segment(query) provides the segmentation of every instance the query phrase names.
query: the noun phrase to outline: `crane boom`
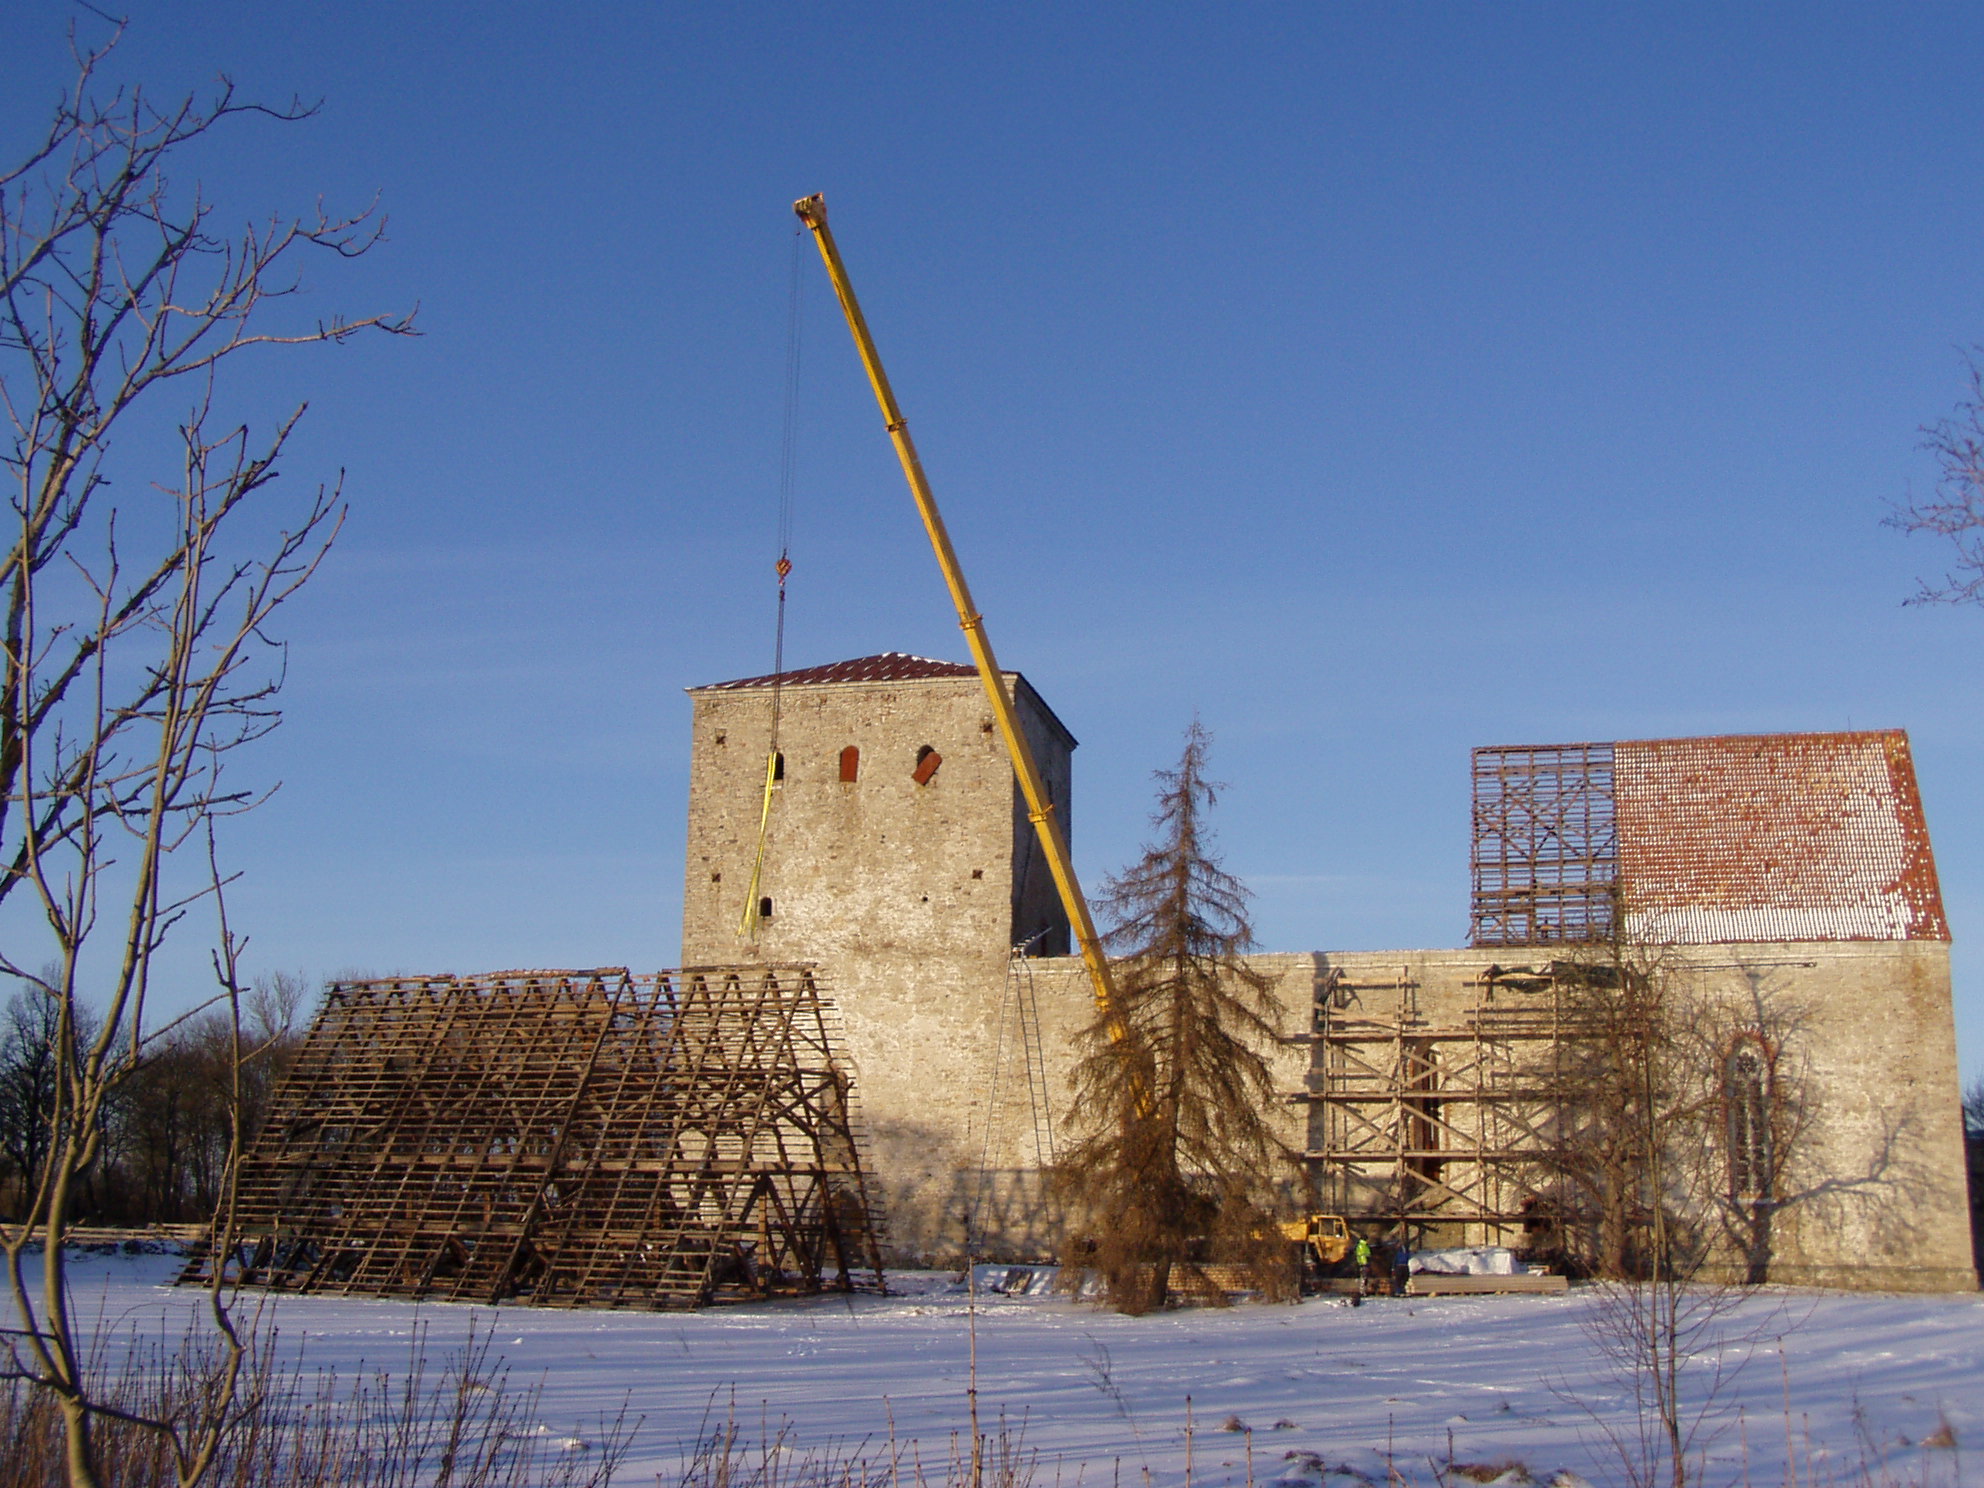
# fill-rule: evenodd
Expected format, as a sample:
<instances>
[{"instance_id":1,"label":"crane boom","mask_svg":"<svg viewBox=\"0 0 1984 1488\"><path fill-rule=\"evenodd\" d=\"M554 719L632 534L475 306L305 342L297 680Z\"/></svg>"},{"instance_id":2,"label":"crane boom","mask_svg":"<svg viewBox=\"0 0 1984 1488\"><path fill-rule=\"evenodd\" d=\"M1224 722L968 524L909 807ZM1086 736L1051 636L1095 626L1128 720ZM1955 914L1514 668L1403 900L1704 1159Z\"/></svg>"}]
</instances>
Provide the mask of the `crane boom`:
<instances>
[{"instance_id":1,"label":"crane boom","mask_svg":"<svg viewBox=\"0 0 1984 1488\"><path fill-rule=\"evenodd\" d=\"M794 210L814 236L937 559L984 688L1007 747L1019 785L1092 984L1097 1008L1108 1021L1113 1035L1120 1036L1120 1016L1112 975L1075 873L1064 832L1045 789L1034 755L1017 715L908 429L878 354L828 224L824 196L817 194L795 201Z\"/></svg>"}]
</instances>

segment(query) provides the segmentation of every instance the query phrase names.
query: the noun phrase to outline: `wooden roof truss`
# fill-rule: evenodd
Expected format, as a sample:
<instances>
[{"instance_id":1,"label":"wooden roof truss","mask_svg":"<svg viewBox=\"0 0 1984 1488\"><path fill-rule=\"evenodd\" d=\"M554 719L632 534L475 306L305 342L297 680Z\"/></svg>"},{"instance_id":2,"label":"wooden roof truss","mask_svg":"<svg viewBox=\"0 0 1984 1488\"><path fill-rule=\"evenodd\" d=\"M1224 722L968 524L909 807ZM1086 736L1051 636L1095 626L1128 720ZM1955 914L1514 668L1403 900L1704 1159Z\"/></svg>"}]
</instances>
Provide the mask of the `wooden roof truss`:
<instances>
[{"instance_id":1,"label":"wooden roof truss","mask_svg":"<svg viewBox=\"0 0 1984 1488\"><path fill-rule=\"evenodd\" d=\"M223 1260L233 1280L270 1289L593 1307L691 1308L716 1299L838 1288L880 1290L879 1231L852 1111L850 1073L836 1053L834 1011L809 967L730 967L631 975L624 968L345 982L333 987L242 1166L236 1243ZM213 1258L200 1255L181 1280L207 1277Z\"/></svg>"}]
</instances>

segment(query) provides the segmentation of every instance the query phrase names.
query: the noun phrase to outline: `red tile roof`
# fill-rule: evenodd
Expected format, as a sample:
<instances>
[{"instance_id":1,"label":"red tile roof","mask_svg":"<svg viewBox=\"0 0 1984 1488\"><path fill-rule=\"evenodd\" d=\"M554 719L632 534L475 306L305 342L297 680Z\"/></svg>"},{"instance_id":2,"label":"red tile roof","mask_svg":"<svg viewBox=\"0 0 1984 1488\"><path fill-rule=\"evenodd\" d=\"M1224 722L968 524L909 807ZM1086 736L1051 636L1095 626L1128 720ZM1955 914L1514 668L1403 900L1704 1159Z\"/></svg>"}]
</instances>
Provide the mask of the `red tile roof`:
<instances>
[{"instance_id":1,"label":"red tile roof","mask_svg":"<svg viewBox=\"0 0 1984 1488\"><path fill-rule=\"evenodd\" d=\"M1613 746L1621 904L1632 932L1679 943L1799 940L1948 940L1949 933L1906 733L1890 730L1842 733L1763 735L1620 742Z\"/></svg>"},{"instance_id":2,"label":"red tile roof","mask_svg":"<svg viewBox=\"0 0 1984 1488\"><path fill-rule=\"evenodd\" d=\"M685 689L690 693L768 689L776 680L783 688L792 686L970 679L978 677L975 666L892 652L888 652L830 664L787 671L778 676L766 675L721 682ZM1025 694L1050 726L1064 737L1070 750L1079 742L1021 673L1002 668L1015 696Z\"/></svg>"},{"instance_id":3,"label":"red tile roof","mask_svg":"<svg viewBox=\"0 0 1984 1488\"><path fill-rule=\"evenodd\" d=\"M783 686L886 682L977 677L975 666L936 660L902 653L887 652L876 655L785 672L777 676L766 675L709 684L689 691L740 690L770 687L776 681Z\"/></svg>"}]
</instances>

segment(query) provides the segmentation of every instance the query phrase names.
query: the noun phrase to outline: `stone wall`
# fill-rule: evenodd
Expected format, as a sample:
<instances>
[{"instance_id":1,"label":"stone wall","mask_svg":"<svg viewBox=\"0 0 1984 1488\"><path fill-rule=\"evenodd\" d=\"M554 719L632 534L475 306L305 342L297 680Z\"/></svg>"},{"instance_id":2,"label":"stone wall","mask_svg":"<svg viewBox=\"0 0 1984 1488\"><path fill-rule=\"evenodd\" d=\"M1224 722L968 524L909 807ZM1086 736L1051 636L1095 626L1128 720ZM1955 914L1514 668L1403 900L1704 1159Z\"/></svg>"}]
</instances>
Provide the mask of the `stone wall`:
<instances>
[{"instance_id":1,"label":"stone wall","mask_svg":"<svg viewBox=\"0 0 1984 1488\"><path fill-rule=\"evenodd\" d=\"M1833 941L1672 947L1661 950L1679 998L1728 1023L1763 1022L1778 1032L1785 1071L1804 1084L1811 1121L1791 1147L1783 1204L1773 1229L1772 1281L1900 1291L1975 1289L1970 1249L1947 944L1933 941ZM1507 949L1333 954L1318 957L1321 976L1337 970L1354 983L1410 982L1418 1006L1434 1021L1456 1022L1479 996L1478 979L1486 968L1554 954ZM1466 1237L1520 1243L1516 1234Z\"/></svg>"},{"instance_id":2,"label":"stone wall","mask_svg":"<svg viewBox=\"0 0 1984 1488\"><path fill-rule=\"evenodd\" d=\"M1731 1023L1764 1013L1783 1034L1785 1064L1805 1085L1813 1118L1790 1157L1786 1198L1775 1228L1771 1280L1788 1283L1889 1290L1969 1290L1975 1287L1947 948L1938 941L1782 943L1677 947L1667 951L1679 997L1726 1011ZM1478 979L1491 965L1509 966L1525 953L1505 949L1263 955L1251 961L1276 977L1287 1011L1284 1033L1306 1032L1308 1009L1332 972L1357 985L1408 983L1417 1009L1433 1022L1457 1022L1479 997ZM1086 981L1077 962L1063 961L1037 970L1042 985L1059 985L1046 1031L1064 1101L1073 1030L1087 1017ZM1308 1044L1285 1044L1275 1055L1282 1089L1305 1089L1311 1054ZM1290 1105L1283 1130L1293 1146L1308 1147L1311 1107ZM1455 1241L1521 1244L1521 1233L1452 1235ZM1395 993L1370 995L1376 1016L1390 1014Z\"/></svg>"},{"instance_id":3,"label":"stone wall","mask_svg":"<svg viewBox=\"0 0 1984 1488\"><path fill-rule=\"evenodd\" d=\"M1785 1062L1806 1085L1813 1117L1790 1159L1785 1203L1776 1220L1770 1278L1778 1282L1876 1290L1968 1290L1976 1288L1945 945L1931 942L1822 942L1678 948L1672 952L1684 996L1727 1009L1732 1021L1764 1006L1785 1034ZM1003 1043L996 1013L978 1023L973 1092L968 1100L925 1099L916 1077L933 1053L912 1040L881 1039L875 1018L860 1019L870 1037L850 1036L865 1090L891 1093L867 1108L871 1124L912 1137L880 1154L902 1258L955 1259L961 1210L973 1208L994 1259L1045 1259L1058 1241L1035 1158L1028 1093L1018 1071L1013 993L1000 968L989 968L981 1005L1007 1005ZM1359 984L1408 980L1421 1012L1437 1021L1456 1019L1478 998L1477 977L1509 952L1454 951L1278 954L1250 958L1274 977L1284 1005L1284 1042L1272 1050L1278 1085L1292 1094L1307 1085L1312 1048L1293 1037L1307 1031L1313 1000L1332 970ZM1070 1072L1094 1010L1089 983L1078 959L1058 958L1029 965L1054 1118L1066 1136ZM1308 1147L1312 1107L1292 1102L1279 1109L1284 1139L1298 1151ZM1520 1231L1447 1236L1456 1241L1522 1244ZM1714 1274L1735 1276L1733 1256Z\"/></svg>"}]
</instances>

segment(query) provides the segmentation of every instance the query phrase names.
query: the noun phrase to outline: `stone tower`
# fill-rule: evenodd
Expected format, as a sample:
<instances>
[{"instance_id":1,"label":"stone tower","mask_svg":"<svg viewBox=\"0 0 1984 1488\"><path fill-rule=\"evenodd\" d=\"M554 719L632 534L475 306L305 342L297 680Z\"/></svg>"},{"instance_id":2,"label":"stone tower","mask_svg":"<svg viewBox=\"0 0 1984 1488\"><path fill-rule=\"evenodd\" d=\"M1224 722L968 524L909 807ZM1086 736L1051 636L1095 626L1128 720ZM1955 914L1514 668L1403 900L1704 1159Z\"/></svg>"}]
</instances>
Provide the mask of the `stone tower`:
<instances>
[{"instance_id":1,"label":"stone tower","mask_svg":"<svg viewBox=\"0 0 1984 1488\"><path fill-rule=\"evenodd\" d=\"M1000 1057L1009 958L1017 945L1029 956L1065 956L1070 932L1016 785L1010 760L974 667L895 653L789 672L692 688L693 726L682 956L685 965L754 961L820 962L842 1013L895 1251L906 1258L955 1248L958 1184L1003 1155L988 1151L988 1072ZM1015 705L1065 830L1069 823L1072 736L1020 674L1006 673ZM751 894L776 700L779 750L759 884ZM756 899L756 926L745 926L746 899Z\"/></svg>"}]
</instances>

